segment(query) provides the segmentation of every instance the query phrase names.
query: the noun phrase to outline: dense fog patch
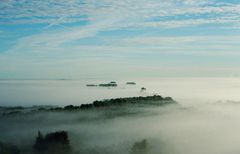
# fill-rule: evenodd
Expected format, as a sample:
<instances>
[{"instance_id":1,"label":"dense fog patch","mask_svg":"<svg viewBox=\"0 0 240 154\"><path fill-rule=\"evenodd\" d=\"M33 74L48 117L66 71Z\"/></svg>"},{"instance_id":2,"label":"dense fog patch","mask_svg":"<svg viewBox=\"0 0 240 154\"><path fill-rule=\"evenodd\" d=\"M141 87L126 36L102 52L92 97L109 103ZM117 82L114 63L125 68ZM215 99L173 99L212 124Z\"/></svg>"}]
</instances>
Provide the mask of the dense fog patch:
<instances>
[{"instance_id":1,"label":"dense fog patch","mask_svg":"<svg viewBox=\"0 0 240 154\"><path fill-rule=\"evenodd\" d=\"M201 154L199 153L211 154L215 153L220 154L234 154L239 152L240 136L239 130L240 126L239 121L240 115L239 111L240 105L236 103L226 103L218 102L216 103L205 103L194 105L188 107L179 105L156 106L124 107L97 109L82 111L67 112L63 111L57 112L41 112L25 114L4 116L0 117L1 124L0 128L1 136L0 141L6 143L10 143L28 152L27 148L33 145L36 135L39 130L44 134L61 130L67 131L69 136L70 143L74 152L79 153L93 154L98 153L127 153L131 154L137 151L154 154L171 154Z\"/></svg>"}]
</instances>

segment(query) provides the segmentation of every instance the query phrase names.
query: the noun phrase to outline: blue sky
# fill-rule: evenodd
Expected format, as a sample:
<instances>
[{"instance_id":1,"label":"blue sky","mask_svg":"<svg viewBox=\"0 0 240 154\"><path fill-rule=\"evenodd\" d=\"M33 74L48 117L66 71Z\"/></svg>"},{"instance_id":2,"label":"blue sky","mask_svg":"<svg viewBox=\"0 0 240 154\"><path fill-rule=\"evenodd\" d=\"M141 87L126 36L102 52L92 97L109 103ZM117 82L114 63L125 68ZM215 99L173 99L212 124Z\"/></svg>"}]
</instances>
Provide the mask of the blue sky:
<instances>
[{"instance_id":1,"label":"blue sky","mask_svg":"<svg viewBox=\"0 0 240 154\"><path fill-rule=\"evenodd\" d=\"M119 1L109 0L101 0L97 1L91 0L21 0L0 0L0 78L5 79L39 79L70 78L74 79L83 78L118 78L151 77L198 77L202 76L206 77L211 76L223 77L240 76L240 63L239 59L240 55L240 0L123 0Z\"/></svg>"}]
</instances>

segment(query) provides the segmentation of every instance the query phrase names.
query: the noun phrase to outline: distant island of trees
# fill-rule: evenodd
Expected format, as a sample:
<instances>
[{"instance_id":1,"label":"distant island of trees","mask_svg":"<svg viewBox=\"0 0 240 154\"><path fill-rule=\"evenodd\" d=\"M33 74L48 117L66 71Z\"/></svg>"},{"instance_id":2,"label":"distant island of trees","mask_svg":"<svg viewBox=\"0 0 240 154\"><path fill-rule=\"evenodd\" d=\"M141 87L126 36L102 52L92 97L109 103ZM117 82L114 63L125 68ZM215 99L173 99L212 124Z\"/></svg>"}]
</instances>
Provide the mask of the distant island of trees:
<instances>
[{"instance_id":1,"label":"distant island of trees","mask_svg":"<svg viewBox=\"0 0 240 154\"><path fill-rule=\"evenodd\" d=\"M102 87L117 87L118 85L116 81L112 81L107 83L93 84L86 84L87 87L99 87L97 86ZM129 81L124 84L128 85L136 85L136 83L132 81Z\"/></svg>"},{"instance_id":2,"label":"distant island of trees","mask_svg":"<svg viewBox=\"0 0 240 154\"><path fill-rule=\"evenodd\" d=\"M118 86L117 83L118 82L112 81L108 83L94 84L88 84L85 86L90 87L98 87L96 86L103 87L117 87Z\"/></svg>"},{"instance_id":3,"label":"distant island of trees","mask_svg":"<svg viewBox=\"0 0 240 154\"><path fill-rule=\"evenodd\" d=\"M127 85L136 85L136 83L131 81L132 82L126 82Z\"/></svg>"}]
</instances>

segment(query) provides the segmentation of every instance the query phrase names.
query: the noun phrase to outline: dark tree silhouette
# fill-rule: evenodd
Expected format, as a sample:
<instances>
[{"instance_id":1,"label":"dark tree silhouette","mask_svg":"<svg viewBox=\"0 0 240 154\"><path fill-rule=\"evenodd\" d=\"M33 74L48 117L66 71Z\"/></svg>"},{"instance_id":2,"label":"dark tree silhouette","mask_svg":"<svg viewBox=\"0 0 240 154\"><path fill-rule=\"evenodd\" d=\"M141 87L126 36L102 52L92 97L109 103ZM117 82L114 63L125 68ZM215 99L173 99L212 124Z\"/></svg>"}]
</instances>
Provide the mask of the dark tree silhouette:
<instances>
[{"instance_id":1,"label":"dark tree silhouette","mask_svg":"<svg viewBox=\"0 0 240 154\"><path fill-rule=\"evenodd\" d=\"M71 153L71 149L69 141L67 132L65 131L60 131L48 134L44 137L40 131L39 130L38 135L36 138L36 141L33 147L36 152L36 153L43 154L69 154Z\"/></svg>"}]
</instances>

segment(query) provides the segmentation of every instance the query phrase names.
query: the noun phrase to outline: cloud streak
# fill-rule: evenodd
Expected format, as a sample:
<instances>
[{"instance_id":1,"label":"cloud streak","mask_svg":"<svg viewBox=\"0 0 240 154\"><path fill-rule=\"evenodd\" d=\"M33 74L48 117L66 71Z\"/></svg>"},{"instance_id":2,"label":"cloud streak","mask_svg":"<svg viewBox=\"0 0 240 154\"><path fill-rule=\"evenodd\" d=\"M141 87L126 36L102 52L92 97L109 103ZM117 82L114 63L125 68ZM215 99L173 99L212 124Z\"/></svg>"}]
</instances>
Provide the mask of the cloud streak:
<instances>
[{"instance_id":1,"label":"cloud streak","mask_svg":"<svg viewBox=\"0 0 240 154\"><path fill-rule=\"evenodd\" d=\"M221 18L225 18L231 16L239 16L240 8L240 4L224 3L214 3L210 1L186 0L188 1L172 0L167 1L151 0L150 1L142 0L138 1L134 0L115 1L103 0L97 2L90 0L82 1L74 0L70 1L62 0L57 2L53 0L47 1L39 1L35 0L29 1L5 0L0 3L1 12L0 13L1 24L25 24L44 23L51 24L57 21L62 24L67 23L79 22L84 21L93 21L107 19L118 19L116 18L122 19L124 16L124 21L132 23L128 25L134 25L135 22L138 26L146 24L143 22L154 17L171 17L182 15L186 19L190 16L195 15L207 14L211 17L205 17L207 16L199 17L203 20L211 20ZM234 21L239 24L239 18ZM184 23L180 25L184 25Z\"/></svg>"},{"instance_id":2,"label":"cloud streak","mask_svg":"<svg viewBox=\"0 0 240 154\"><path fill-rule=\"evenodd\" d=\"M113 58L119 57L128 60L138 54L143 60L143 57L151 61L156 53L159 58L163 55L169 55L178 56L182 54L187 55L215 56L216 57L239 55L240 46L238 45L240 24L240 3L228 1L202 0L124 0L120 1L104 0L97 1L89 0L51 0L47 1L31 0L20 1L16 0L2 0L0 3L0 34L3 33L5 37L9 34L19 36L8 41L12 44L8 49L2 48L0 52L0 58L4 59L3 65L7 65L17 59L19 61L27 59L26 65L35 63L36 61L61 61L66 57L74 62L79 61L78 65L80 66L83 59L78 57L87 57L88 61L93 57L103 60L116 60ZM31 28L35 26L38 27L37 32L23 34L21 27ZM58 60L51 57L62 57ZM4 31L6 27L10 27L8 31ZM16 27L12 33L11 27ZM28 61L32 57L35 61ZM2 66L1 70L7 71ZM74 61L75 57L80 59ZM63 67L64 63L59 62ZM13 67L17 64L10 64ZM138 62L139 66L144 67ZM16 66L14 70L19 67Z\"/></svg>"},{"instance_id":3,"label":"cloud streak","mask_svg":"<svg viewBox=\"0 0 240 154\"><path fill-rule=\"evenodd\" d=\"M238 28L240 21L239 15L240 9L240 4L221 3L206 1L191 0L183 1L176 0L164 1L153 0L149 1L144 0L138 1L133 0L131 1L125 0L120 2L104 0L97 2L89 0L84 1L84 2L72 0L70 2L63 0L57 2L53 1L28 1L20 2L15 0L7 1L2 1L0 17L0 22L3 24L30 24L43 23L47 24L43 33L25 37L19 41L14 49L19 48L28 42L29 45L35 47L40 45L53 46L57 46L69 42L78 40L83 38L94 37L100 32L114 30L140 29L149 28L166 29L187 27L210 24L214 24L223 28ZM87 22L87 25L82 25L71 27L63 25L69 23L75 23L78 22ZM55 26L63 27L63 31L47 31L48 28L54 27Z\"/></svg>"}]
</instances>

